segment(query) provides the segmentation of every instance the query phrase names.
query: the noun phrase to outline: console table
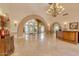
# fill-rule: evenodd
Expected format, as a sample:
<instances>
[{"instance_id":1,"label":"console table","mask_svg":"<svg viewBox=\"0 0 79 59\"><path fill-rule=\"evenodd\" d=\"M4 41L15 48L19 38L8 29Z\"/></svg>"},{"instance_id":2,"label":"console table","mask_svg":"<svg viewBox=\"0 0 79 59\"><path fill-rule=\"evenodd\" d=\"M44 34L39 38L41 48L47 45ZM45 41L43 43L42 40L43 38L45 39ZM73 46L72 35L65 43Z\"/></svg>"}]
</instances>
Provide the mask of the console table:
<instances>
[{"instance_id":1,"label":"console table","mask_svg":"<svg viewBox=\"0 0 79 59\"><path fill-rule=\"evenodd\" d=\"M56 37L60 39L61 40L72 43L77 44L79 41L79 32L77 31L59 31L56 33Z\"/></svg>"}]
</instances>

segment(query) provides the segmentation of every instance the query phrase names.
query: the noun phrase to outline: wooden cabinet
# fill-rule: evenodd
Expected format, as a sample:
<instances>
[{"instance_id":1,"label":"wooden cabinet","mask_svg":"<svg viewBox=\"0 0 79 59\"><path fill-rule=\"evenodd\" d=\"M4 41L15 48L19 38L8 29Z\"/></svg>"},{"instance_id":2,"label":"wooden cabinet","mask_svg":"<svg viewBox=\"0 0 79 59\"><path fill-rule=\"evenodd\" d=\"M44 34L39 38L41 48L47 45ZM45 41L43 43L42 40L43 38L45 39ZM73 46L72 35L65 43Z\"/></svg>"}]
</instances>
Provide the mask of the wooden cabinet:
<instances>
[{"instance_id":1,"label":"wooden cabinet","mask_svg":"<svg viewBox=\"0 0 79 59\"><path fill-rule=\"evenodd\" d=\"M69 39L69 33L65 32L63 32L63 39L66 39L64 40Z\"/></svg>"},{"instance_id":2,"label":"wooden cabinet","mask_svg":"<svg viewBox=\"0 0 79 59\"><path fill-rule=\"evenodd\" d=\"M76 39L76 33L78 32L73 32L69 33L69 39L73 41L77 40Z\"/></svg>"},{"instance_id":3,"label":"wooden cabinet","mask_svg":"<svg viewBox=\"0 0 79 59\"><path fill-rule=\"evenodd\" d=\"M2 56L11 55L14 51L14 43L13 36L7 36L4 38L0 38L0 56L1 56L4 55Z\"/></svg>"},{"instance_id":4,"label":"wooden cabinet","mask_svg":"<svg viewBox=\"0 0 79 59\"><path fill-rule=\"evenodd\" d=\"M74 44L78 43L78 32L76 31L60 31L62 32L57 32L57 38L62 39L60 40L66 41L72 43L76 43ZM61 37L61 35L62 35L62 36Z\"/></svg>"}]
</instances>

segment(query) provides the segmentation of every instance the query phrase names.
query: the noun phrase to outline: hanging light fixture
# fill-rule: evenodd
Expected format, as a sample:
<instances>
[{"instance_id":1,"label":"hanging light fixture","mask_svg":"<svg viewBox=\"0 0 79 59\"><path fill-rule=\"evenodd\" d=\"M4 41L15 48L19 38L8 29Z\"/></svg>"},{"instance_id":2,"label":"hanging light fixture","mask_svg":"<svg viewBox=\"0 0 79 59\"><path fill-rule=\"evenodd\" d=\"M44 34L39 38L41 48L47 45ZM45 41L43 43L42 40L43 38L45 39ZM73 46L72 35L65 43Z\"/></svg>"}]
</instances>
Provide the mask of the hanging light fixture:
<instances>
[{"instance_id":1,"label":"hanging light fixture","mask_svg":"<svg viewBox=\"0 0 79 59\"><path fill-rule=\"evenodd\" d=\"M64 8L58 3L54 3L50 4L50 6L48 10L47 9L47 14L49 14L53 16L54 17L55 17L60 14L64 11Z\"/></svg>"}]
</instances>

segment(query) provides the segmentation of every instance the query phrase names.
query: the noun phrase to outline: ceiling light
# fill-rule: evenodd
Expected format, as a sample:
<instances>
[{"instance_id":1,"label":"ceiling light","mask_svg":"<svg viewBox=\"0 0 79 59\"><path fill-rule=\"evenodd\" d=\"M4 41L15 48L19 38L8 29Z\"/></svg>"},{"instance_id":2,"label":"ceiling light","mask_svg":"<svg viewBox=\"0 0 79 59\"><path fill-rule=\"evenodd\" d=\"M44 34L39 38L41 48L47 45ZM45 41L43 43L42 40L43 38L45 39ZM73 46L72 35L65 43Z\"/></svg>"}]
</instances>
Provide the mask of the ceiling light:
<instances>
[{"instance_id":1,"label":"ceiling light","mask_svg":"<svg viewBox=\"0 0 79 59\"><path fill-rule=\"evenodd\" d=\"M50 4L50 6L48 10L47 9L47 14L52 15L54 17L55 17L64 11L64 8L58 3L54 3Z\"/></svg>"}]
</instances>

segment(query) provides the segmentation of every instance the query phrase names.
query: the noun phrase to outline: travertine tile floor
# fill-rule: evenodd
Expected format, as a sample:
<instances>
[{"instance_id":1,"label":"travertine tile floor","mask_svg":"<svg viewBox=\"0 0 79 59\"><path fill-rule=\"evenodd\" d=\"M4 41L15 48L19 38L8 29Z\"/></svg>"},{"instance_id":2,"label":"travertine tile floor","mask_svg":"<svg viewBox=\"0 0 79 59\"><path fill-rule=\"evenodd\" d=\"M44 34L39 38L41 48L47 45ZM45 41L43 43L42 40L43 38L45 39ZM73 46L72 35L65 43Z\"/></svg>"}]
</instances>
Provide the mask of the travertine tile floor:
<instances>
[{"instance_id":1,"label":"travertine tile floor","mask_svg":"<svg viewBox=\"0 0 79 59\"><path fill-rule=\"evenodd\" d=\"M55 36L57 35L53 34L47 34L47 35L43 33L41 34L38 35L38 34L33 35L35 34L27 35L23 37L19 36L21 37L18 37L18 39L15 39L15 52L11 55L14 56L72 56L73 55L74 56L79 55L79 44L77 44L77 45L62 41L58 39L57 40ZM27 38L24 38L25 37Z\"/></svg>"}]
</instances>

